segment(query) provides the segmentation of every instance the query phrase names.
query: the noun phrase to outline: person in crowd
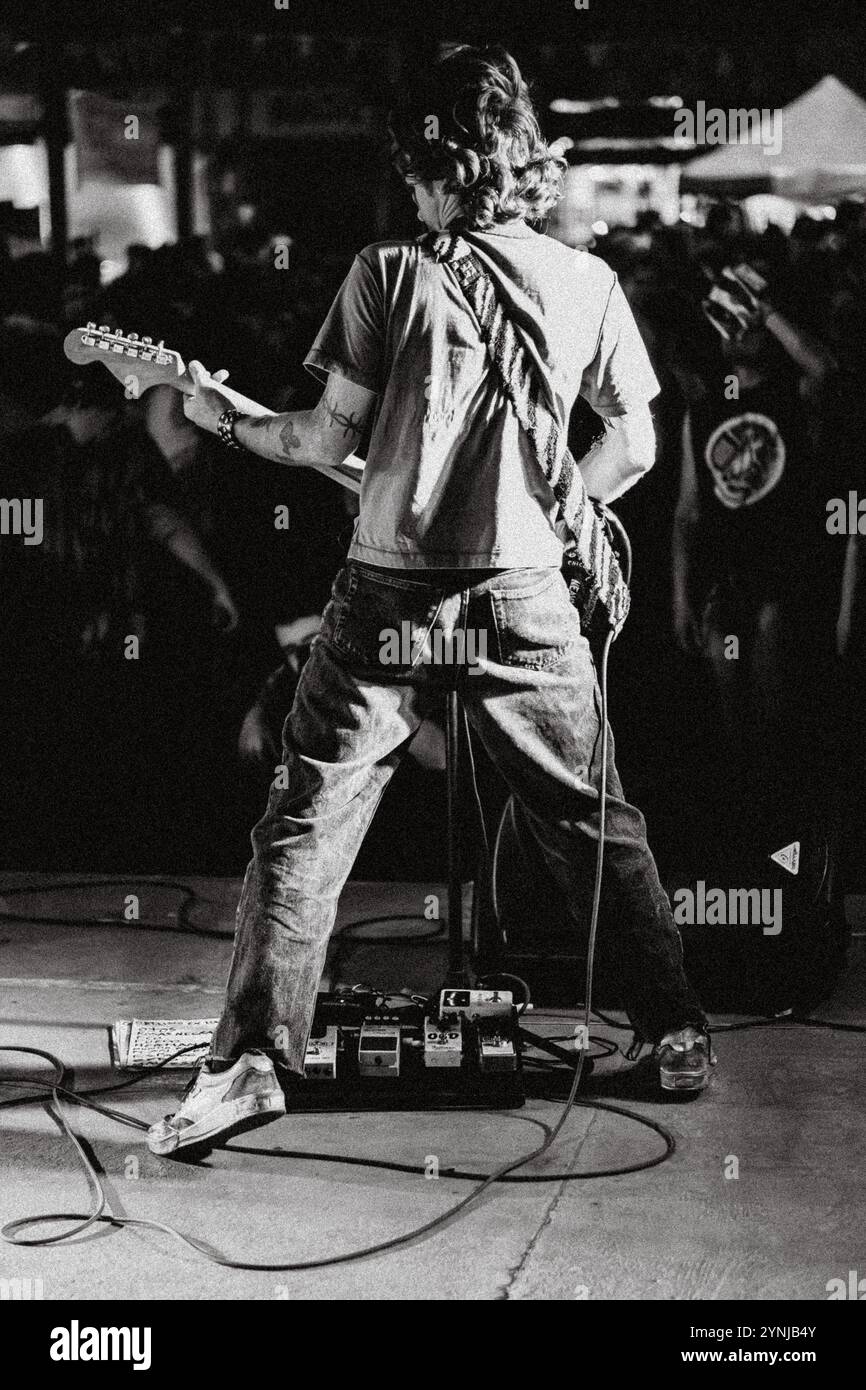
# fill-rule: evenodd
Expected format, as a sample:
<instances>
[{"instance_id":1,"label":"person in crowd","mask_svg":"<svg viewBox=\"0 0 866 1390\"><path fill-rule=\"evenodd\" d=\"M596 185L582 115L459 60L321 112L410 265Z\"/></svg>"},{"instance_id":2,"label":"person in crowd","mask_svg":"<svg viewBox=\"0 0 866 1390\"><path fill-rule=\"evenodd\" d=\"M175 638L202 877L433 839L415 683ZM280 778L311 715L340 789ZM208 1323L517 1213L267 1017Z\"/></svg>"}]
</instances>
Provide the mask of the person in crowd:
<instances>
[{"instance_id":1,"label":"person in crowd","mask_svg":"<svg viewBox=\"0 0 866 1390\"><path fill-rule=\"evenodd\" d=\"M695 384L683 422L680 485L673 532L673 617L679 647L706 659L717 689L734 817L730 832L747 842L767 834L794 786L800 786L815 762L815 746L805 732L815 726L806 716L826 671L832 640L833 613L827 576L826 473L809 416L808 395L831 375L835 364L829 351L765 299L756 303L743 331L730 331L715 369Z\"/></svg>"}]
</instances>

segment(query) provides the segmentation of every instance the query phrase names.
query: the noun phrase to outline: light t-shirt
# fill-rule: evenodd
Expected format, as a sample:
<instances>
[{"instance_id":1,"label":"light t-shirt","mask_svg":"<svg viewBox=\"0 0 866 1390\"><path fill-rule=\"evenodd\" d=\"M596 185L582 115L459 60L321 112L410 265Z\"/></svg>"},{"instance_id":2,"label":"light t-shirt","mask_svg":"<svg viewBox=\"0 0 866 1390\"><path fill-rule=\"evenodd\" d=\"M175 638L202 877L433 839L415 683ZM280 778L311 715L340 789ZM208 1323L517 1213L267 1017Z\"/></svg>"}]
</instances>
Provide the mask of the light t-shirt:
<instances>
[{"instance_id":1,"label":"light t-shirt","mask_svg":"<svg viewBox=\"0 0 866 1390\"><path fill-rule=\"evenodd\" d=\"M395 569L556 567L562 562L562 543L555 531L557 504L480 336L477 320L451 271L417 240L393 240L372 244L358 254L304 363L322 379L333 372L378 393L379 399L364 471L360 510L348 557ZM486 232L462 232L495 280L497 291L537 366L563 430L579 392L600 415L619 416L655 397L659 388L636 324L614 272L599 258L569 248L517 221Z\"/></svg>"}]
</instances>

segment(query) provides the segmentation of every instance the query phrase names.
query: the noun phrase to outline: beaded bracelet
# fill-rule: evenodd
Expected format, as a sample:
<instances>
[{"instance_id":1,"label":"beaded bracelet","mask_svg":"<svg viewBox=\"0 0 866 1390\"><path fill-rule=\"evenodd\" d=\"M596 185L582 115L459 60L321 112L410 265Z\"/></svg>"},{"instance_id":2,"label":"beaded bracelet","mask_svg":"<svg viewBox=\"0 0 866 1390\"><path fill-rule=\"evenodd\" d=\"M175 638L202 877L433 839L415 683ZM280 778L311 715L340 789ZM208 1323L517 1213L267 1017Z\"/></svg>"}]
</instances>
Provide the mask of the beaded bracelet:
<instances>
[{"instance_id":1,"label":"beaded bracelet","mask_svg":"<svg viewBox=\"0 0 866 1390\"><path fill-rule=\"evenodd\" d=\"M230 448L239 449L243 447L234 436L234 424L241 415L241 412L229 406L220 416L217 422L217 434L222 443Z\"/></svg>"}]
</instances>

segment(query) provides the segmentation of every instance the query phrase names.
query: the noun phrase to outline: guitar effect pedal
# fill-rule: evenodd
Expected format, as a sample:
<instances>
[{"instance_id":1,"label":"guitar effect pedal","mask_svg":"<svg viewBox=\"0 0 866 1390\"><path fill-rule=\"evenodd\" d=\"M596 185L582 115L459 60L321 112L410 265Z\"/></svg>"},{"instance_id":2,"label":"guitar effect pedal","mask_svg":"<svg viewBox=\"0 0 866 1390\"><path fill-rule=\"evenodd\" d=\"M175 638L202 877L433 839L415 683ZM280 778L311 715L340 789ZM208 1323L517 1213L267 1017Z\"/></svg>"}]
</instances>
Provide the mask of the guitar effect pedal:
<instances>
[{"instance_id":1,"label":"guitar effect pedal","mask_svg":"<svg viewBox=\"0 0 866 1390\"><path fill-rule=\"evenodd\" d=\"M463 1053L463 1041L462 1018L459 1012L436 1019L427 1017L424 1021L424 1063L426 1067L460 1067Z\"/></svg>"},{"instance_id":2,"label":"guitar effect pedal","mask_svg":"<svg viewBox=\"0 0 866 1390\"><path fill-rule=\"evenodd\" d=\"M361 1026L358 1048L358 1070L361 1077L369 1079L391 1078L396 1079L400 1077L401 1051L401 1031L398 1025L386 1024L367 1019Z\"/></svg>"},{"instance_id":3,"label":"guitar effect pedal","mask_svg":"<svg viewBox=\"0 0 866 1390\"><path fill-rule=\"evenodd\" d=\"M446 989L441 990L439 1004L441 1014L456 1012L464 1015L469 1019L503 1016L510 1017L513 1004L512 991L482 990L464 988Z\"/></svg>"},{"instance_id":4,"label":"guitar effect pedal","mask_svg":"<svg viewBox=\"0 0 866 1390\"><path fill-rule=\"evenodd\" d=\"M338 1027L328 1026L323 1037L310 1038L307 1045L304 1063L304 1077L309 1080L337 1080L337 1059Z\"/></svg>"},{"instance_id":5,"label":"guitar effect pedal","mask_svg":"<svg viewBox=\"0 0 866 1390\"><path fill-rule=\"evenodd\" d=\"M504 1031L499 1031L495 1024L488 1023L486 1027L479 1025L478 1034L478 1058L480 1071L485 1074L516 1071L516 1053L514 1041Z\"/></svg>"}]
</instances>

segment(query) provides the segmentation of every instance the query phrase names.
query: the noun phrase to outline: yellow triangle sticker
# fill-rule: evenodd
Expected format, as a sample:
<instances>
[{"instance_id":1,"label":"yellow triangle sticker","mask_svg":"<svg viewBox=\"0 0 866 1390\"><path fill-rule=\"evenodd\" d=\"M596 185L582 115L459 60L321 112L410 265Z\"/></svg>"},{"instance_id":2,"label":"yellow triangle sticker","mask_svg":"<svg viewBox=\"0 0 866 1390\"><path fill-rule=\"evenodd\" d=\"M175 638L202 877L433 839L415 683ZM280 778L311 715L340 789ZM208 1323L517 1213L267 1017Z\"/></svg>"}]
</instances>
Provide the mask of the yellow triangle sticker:
<instances>
[{"instance_id":1,"label":"yellow triangle sticker","mask_svg":"<svg viewBox=\"0 0 866 1390\"><path fill-rule=\"evenodd\" d=\"M799 867L800 851L800 841L790 843L790 844L770 855L771 860L793 875L797 875Z\"/></svg>"}]
</instances>

